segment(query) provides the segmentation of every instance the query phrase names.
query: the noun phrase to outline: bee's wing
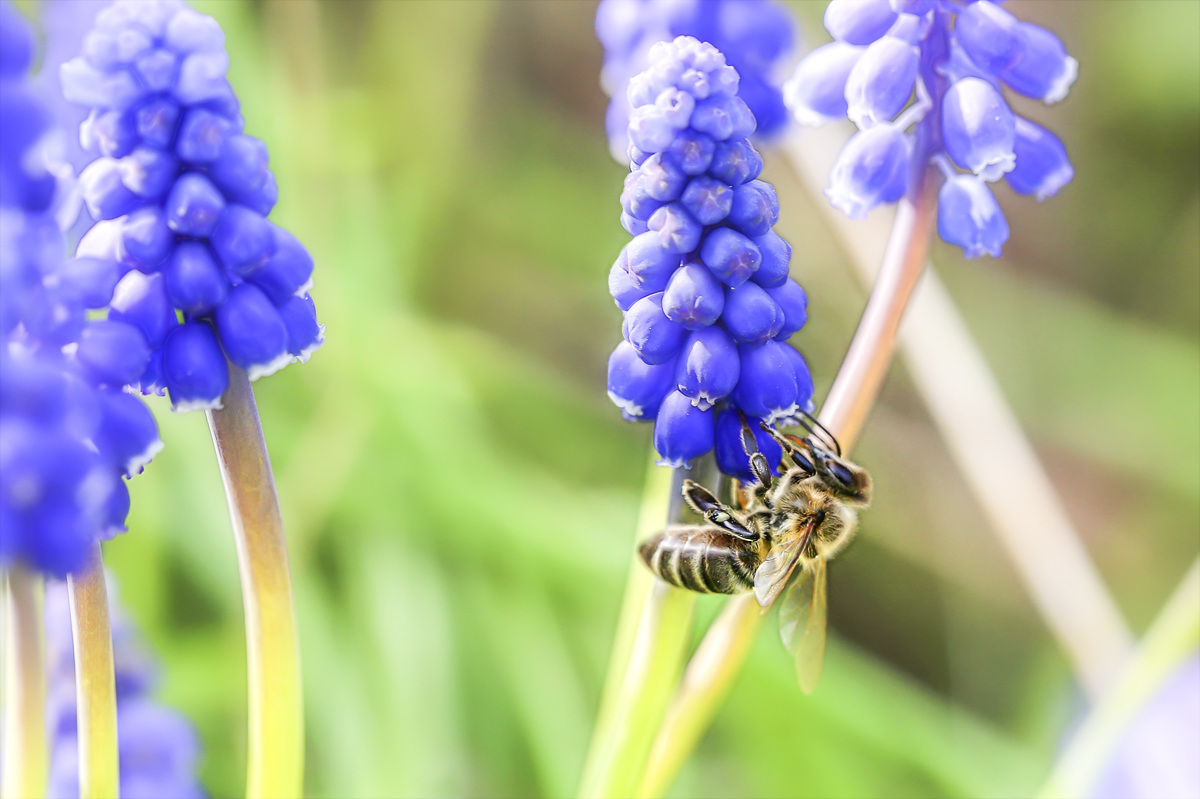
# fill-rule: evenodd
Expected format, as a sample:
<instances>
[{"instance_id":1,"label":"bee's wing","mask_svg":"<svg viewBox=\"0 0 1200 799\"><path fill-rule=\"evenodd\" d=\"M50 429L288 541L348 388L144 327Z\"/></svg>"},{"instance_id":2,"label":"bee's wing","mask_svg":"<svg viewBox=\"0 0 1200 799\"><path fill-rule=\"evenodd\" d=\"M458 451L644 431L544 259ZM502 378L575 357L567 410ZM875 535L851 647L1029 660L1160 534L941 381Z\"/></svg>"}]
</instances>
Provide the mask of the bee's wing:
<instances>
[{"instance_id":1,"label":"bee's wing","mask_svg":"<svg viewBox=\"0 0 1200 799\"><path fill-rule=\"evenodd\" d=\"M780 614L781 635L787 648L793 653L799 685L806 695L813 691L821 673L826 642L827 612L826 587L826 563L821 557L809 561L809 567L793 582L781 603Z\"/></svg>"},{"instance_id":2,"label":"bee's wing","mask_svg":"<svg viewBox=\"0 0 1200 799\"><path fill-rule=\"evenodd\" d=\"M812 595L812 570L802 569L788 585L779 601L779 623L781 640L785 648L790 652L794 650L793 644L798 630L802 633L811 609Z\"/></svg>"},{"instance_id":3,"label":"bee's wing","mask_svg":"<svg viewBox=\"0 0 1200 799\"><path fill-rule=\"evenodd\" d=\"M773 548L755 572L754 581L754 591L756 599L762 608L766 609L772 604L783 589L799 561L800 555L807 542L806 534Z\"/></svg>"}]
</instances>

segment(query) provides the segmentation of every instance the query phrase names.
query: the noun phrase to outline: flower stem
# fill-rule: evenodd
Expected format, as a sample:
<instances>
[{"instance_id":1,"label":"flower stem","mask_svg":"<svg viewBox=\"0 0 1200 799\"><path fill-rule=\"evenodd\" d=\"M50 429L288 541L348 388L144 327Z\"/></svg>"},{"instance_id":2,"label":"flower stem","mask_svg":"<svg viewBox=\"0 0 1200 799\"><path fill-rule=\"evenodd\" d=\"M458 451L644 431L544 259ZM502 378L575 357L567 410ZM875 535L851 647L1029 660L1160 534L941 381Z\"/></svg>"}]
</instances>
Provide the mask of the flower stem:
<instances>
[{"instance_id":1,"label":"flower stem","mask_svg":"<svg viewBox=\"0 0 1200 799\"><path fill-rule=\"evenodd\" d=\"M303 784L303 715L299 651L285 537L272 472L252 389L245 371L230 363L230 385L223 398L223 409L206 412L229 505L241 575L247 639L250 721L247 790L248 799L277 799L300 796Z\"/></svg>"},{"instance_id":2,"label":"flower stem","mask_svg":"<svg viewBox=\"0 0 1200 799\"><path fill-rule=\"evenodd\" d=\"M42 615L43 581L18 564L7 570L6 581L4 647L5 675L3 745L3 773L0 794L4 799L41 799L45 796L47 776L47 745L45 719L46 675Z\"/></svg>"},{"instance_id":3,"label":"flower stem","mask_svg":"<svg viewBox=\"0 0 1200 799\"><path fill-rule=\"evenodd\" d=\"M819 421L839 439L844 452L849 452L861 431L885 377L895 346L900 321L926 261L936 202L936 180L928 170L922 174L909 199L901 200L880 272L845 357L819 415ZM762 617L752 595L733 598L715 619L685 671L680 687L672 700L654 742L637 796L656 797L666 790L723 701L746 657Z\"/></svg>"},{"instance_id":4,"label":"flower stem","mask_svg":"<svg viewBox=\"0 0 1200 799\"><path fill-rule=\"evenodd\" d=\"M1200 643L1200 558L1193 564L1146 634L1137 650L1111 688L1078 730L1064 751L1039 796L1048 799L1091 795L1095 783L1128 725L1184 660L1195 652Z\"/></svg>"},{"instance_id":5,"label":"flower stem","mask_svg":"<svg viewBox=\"0 0 1200 799\"><path fill-rule=\"evenodd\" d=\"M79 758L79 782L81 799L117 799L119 786L115 678L106 586L100 546L98 542L93 545L88 565L79 574L68 576L68 583L75 662Z\"/></svg>"},{"instance_id":6,"label":"flower stem","mask_svg":"<svg viewBox=\"0 0 1200 799\"><path fill-rule=\"evenodd\" d=\"M605 689L579 792L586 799L630 796L636 786L651 743L681 669L690 637L695 594L676 589L653 577L638 556L633 557ZM663 520L681 522L685 511L680 488L686 475L702 481L716 476L714 462L709 455L697 465L695 475L686 470L650 466L638 526L638 542L662 528Z\"/></svg>"}]
</instances>

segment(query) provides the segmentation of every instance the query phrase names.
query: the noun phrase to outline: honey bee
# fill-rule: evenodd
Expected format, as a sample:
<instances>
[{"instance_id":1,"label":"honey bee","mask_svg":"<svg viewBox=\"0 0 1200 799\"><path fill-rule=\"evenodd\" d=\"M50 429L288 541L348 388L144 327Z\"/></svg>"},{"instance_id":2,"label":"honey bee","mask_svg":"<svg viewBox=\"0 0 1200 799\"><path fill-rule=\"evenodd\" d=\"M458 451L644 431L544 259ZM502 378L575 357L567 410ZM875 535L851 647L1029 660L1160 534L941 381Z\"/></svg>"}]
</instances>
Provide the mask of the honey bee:
<instances>
[{"instance_id":1,"label":"honey bee","mask_svg":"<svg viewBox=\"0 0 1200 799\"><path fill-rule=\"evenodd\" d=\"M699 525L671 525L639 546L639 554L653 573L674 586L703 593L734 594L751 591L764 612L780 597L780 637L795 659L798 679L804 693L811 693L820 675L826 639L826 563L849 544L857 527L857 513L869 505L873 483L865 470L842 457L838 441L813 419L808 439L784 434L763 423L762 428L780 444L791 466L776 476L745 423L742 437L757 483L740 491L740 510L721 503L711 491L688 479L683 482L683 498L706 522Z\"/></svg>"}]
</instances>

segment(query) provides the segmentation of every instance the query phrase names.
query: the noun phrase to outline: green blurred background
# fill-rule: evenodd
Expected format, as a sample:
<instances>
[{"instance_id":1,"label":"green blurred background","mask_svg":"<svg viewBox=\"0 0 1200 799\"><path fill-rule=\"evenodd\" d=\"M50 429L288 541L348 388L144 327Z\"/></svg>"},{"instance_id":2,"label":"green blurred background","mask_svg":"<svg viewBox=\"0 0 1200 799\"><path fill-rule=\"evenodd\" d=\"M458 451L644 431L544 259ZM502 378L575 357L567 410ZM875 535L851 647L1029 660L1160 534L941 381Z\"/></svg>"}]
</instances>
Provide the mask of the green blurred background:
<instances>
[{"instance_id":1,"label":"green blurred background","mask_svg":"<svg viewBox=\"0 0 1200 799\"><path fill-rule=\"evenodd\" d=\"M577 784L612 641L648 456L650 427L626 425L604 395L605 365L621 320L606 291L607 270L627 237L617 222L623 169L607 155L592 2L407 2L207 0L193 3L224 26L248 132L268 142L281 193L274 219L304 241L317 259L315 296L328 341L312 361L255 384L291 543L307 703L308 792L314 796L569 796ZM1131 626L1143 631L1200 549L1200 10L1196 2L1009 2L1007 9L1057 30L1082 68L1067 102L1027 112L1066 141L1077 170L1075 182L1045 205L999 190L1013 233L1002 260L963 261L960 251L938 244L932 254ZM879 493L855 546L837 560L830 591L832 638L823 684L810 699L796 690L788 657L773 633L762 635L727 704L672 791L673 796L1014 796L1035 790L1083 704L1067 668L900 366L894 367L855 457L873 471ZM215 797L242 795L245 765L246 689L241 603L231 529L203 414L175 415L154 400L167 447L132 485L131 532L104 548L130 612L166 664L163 698L193 718L204 740L203 782ZM782 195L781 232L796 245L793 273L811 295L810 324L793 340L812 364L819 398L829 386L866 298L810 193L769 149L766 172ZM807 50L826 41L819 2L793 2ZM702 623L720 606L702 601Z\"/></svg>"}]
</instances>

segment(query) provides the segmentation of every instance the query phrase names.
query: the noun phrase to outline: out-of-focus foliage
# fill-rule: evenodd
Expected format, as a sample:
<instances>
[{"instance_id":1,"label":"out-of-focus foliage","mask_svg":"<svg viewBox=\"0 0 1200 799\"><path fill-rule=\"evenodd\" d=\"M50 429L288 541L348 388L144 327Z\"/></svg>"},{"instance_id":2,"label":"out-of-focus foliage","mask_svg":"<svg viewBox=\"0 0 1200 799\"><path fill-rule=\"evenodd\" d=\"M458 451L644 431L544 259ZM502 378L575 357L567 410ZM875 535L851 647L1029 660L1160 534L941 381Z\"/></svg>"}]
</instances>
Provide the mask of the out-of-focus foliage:
<instances>
[{"instance_id":1,"label":"out-of-focus foliage","mask_svg":"<svg viewBox=\"0 0 1200 799\"><path fill-rule=\"evenodd\" d=\"M625 424L603 393L618 314L606 293L606 271L627 237L616 222L622 171L607 155L591 3L347 2L212 0L195 4L223 24L248 132L268 142L281 191L275 218L309 245L318 265L314 294L329 342L311 361L260 383L257 391L291 542L308 708L309 792L315 796L566 796L574 790L606 667L647 459L650 428ZM952 248L935 248L937 261L1133 627L1143 629L1196 553L1200 511L1200 366L1199 7L1184 2L1071 4L1011 1L1013 13L1061 31L1082 72L1066 104L1019 110L1059 131L1077 166L1076 182L1045 206L1000 193L1015 234L1000 262L964 262ZM897 366L855 458L873 470L879 495L857 542L831 571L831 650L821 688L807 700L796 690L785 651L764 633L730 700L672 792L680 796L1022 796L1037 786L1080 702L1060 656ZM130 533L105 546L130 611L165 660L164 700L185 711L202 731L205 783L214 796L239 795L243 785L246 710L244 645L235 555L221 488L203 417L171 414L164 400L154 404L167 447L132 487ZM823 397L865 299L813 202L779 157L768 152L766 175L781 193L780 232L797 246L792 270L810 293L810 324L792 341L806 353ZM795 3L811 47L819 44L821 3Z\"/></svg>"}]
</instances>

